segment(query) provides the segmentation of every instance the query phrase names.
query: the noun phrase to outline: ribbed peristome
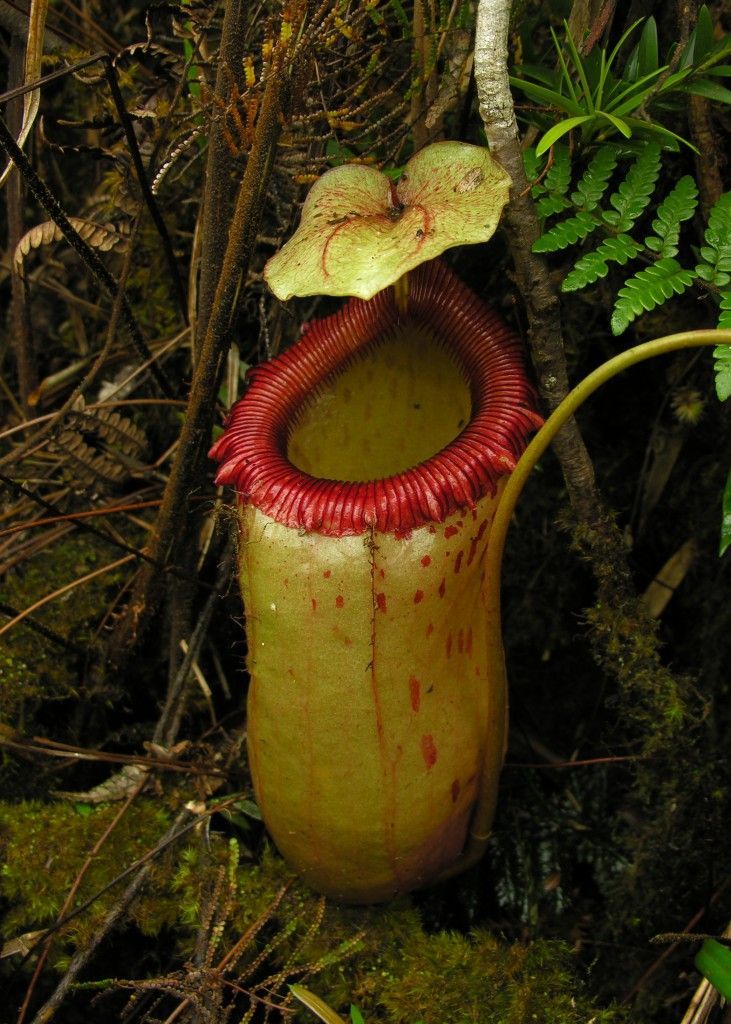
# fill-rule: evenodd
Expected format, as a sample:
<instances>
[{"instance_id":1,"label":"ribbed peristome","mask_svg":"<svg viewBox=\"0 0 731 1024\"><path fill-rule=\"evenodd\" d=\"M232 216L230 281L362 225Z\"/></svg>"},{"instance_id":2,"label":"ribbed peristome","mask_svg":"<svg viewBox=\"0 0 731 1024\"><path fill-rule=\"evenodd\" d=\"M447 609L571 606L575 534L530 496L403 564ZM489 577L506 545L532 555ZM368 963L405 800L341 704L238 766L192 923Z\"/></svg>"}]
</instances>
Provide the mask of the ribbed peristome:
<instances>
[{"instance_id":1,"label":"ribbed peristome","mask_svg":"<svg viewBox=\"0 0 731 1024\"><path fill-rule=\"evenodd\" d=\"M298 343L285 353L251 371L248 391L232 410L224 434L210 453L221 464L216 481L234 486L241 500L252 504L280 523L333 536L360 534L372 527L381 532L406 531L430 522L441 522L454 510L472 506L481 496L494 493L497 480L512 469L529 435L541 422L535 411L533 392L525 376L520 342L499 317L438 260L410 273L407 305L401 311L393 287L366 301L352 299L332 316L307 324ZM299 470L288 458L288 440L304 407L331 381L374 347L385 344L409 323L428 330L438 343L446 347L465 375L471 395L472 409L468 424L449 444L420 463L383 479L361 480L322 479Z\"/></svg>"}]
</instances>

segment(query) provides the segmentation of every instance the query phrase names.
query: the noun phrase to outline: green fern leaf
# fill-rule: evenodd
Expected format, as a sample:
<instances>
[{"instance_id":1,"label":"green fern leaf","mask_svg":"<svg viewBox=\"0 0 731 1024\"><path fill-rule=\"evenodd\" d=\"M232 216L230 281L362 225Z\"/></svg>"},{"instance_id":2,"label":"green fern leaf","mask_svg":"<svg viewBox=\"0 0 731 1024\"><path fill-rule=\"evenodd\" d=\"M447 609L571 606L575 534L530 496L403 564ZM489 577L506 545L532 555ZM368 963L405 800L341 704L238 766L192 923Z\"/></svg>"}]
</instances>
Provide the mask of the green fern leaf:
<instances>
[{"instance_id":1,"label":"green fern leaf","mask_svg":"<svg viewBox=\"0 0 731 1024\"><path fill-rule=\"evenodd\" d=\"M603 212L603 220L618 232L628 232L645 209L653 192L660 168L661 156L660 145L650 141L637 157L624 180L609 200L613 210Z\"/></svg>"},{"instance_id":2,"label":"green fern leaf","mask_svg":"<svg viewBox=\"0 0 731 1024\"><path fill-rule=\"evenodd\" d=\"M715 385L717 396L720 401L724 401L731 397L731 350L729 346L716 346L714 349L714 361Z\"/></svg>"},{"instance_id":3,"label":"green fern leaf","mask_svg":"<svg viewBox=\"0 0 731 1024\"><path fill-rule=\"evenodd\" d=\"M544 219L554 215L563 211L571 206L571 202L567 198L560 196L543 196L536 202L536 211L540 219Z\"/></svg>"},{"instance_id":4,"label":"green fern leaf","mask_svg":"<svg viewBox=\"0 0 731 1024\"><path fill-rule=\"evenodd\" d=\"M720 329L727 329L731 330L731 289L721 293L719 320L717 326ZM726 350L729 351L729 346L725 346Z\"/></svg>"},{"instance_id":5,"label":"green fern leaf","mask_svg":"<svg viewBox=\"0 0 731 1024\"><path fill-rule=\"evenodd\" d=\"M731 345L719 345L714 348L714 364L716 393L721 402L731 397ZM718 324L718 329L731 329L731 289L721 293L720 310Z\"/></svg>"},{"instance_id":6,"label":"green fern leaf","mask_svg":"<svg viewBox=\"0 0 731 1024\"><path fill-rule=\"evenodd\" d=\"M568 190L571 178L571 161L568 147L564 145L555 145L553 149L553 162L544 179L544 186L547 193L553 196L565 196Z\"/></svg>"},{"instance_id":7,"label":"green fern leaf","mask_svg":"<svg viewBox=\"0 0 731 1024\"><path fill-rule=\"evenodd\" d=\"M644 311L649 311L662 304L674 294L680 294L690 286L694 279L693 273L684 269L674 258L664 258L627 280L619 292L611 320L612 333L618 335L624 332L631 322Z\"/></svg>"},{"instance_id":8,"label":"green fern leaf","mask_svg":"<svg viewBox=\"0 0 731 1024\"><path fill-rule=\"evenodd\" d=\"M695 211L698 198L698 189L692 176L687 175L682 177L657 209L657 215L652 224L652 229L656 233L645 238L644 243L659 259L677 255L681 222L689 219Z\"/></svg>"},{"instance_id":9,"label":"green fern leaf","mask_svg":"<svg viewBox=\"0 0 731 1024\"><path fill-rule=\"evenodd\" d=\"M700 250L701 260L695 268L696 275L709 284L721 289L731 281L731 192L727 192L718 199L710 213L704 237L705 244Z\"/></svg>"},{"instance_id":10,"label":"green fern leaf","mask_svg":"<svg viewBox=\"0 0 731 1024\"><path fill-rule=\"evenodd\" d=\"M727 478L722 499L722 515L721 532L719 546L719 556L722 556L731 544L731 470Z\"/></svg>"},{"instance_id":11,"label":"green fern leaf","mask_svg":"<svg viewBox=\"0 0 731 1024\"><path fill-rule=\"evenodd\" d=\"M606 145L601 147L593 157L571 197L573 203L579 210L590 211L595 209L604 193L617 162L619 153L618 148L612 145Z\"/></svg>"},{"instance_id":12,"label":"green fern leaf","mask_svg":"<svg viewBox=\"0 0 731 1024\"><path fill-rule=\"evenodd\" d=\"M609 262L616 262L623 265L636 256L641 250L641 246L626 234L621 234L615 237L606 238L595 250L587 254L577 261L576 265L563 281L561 288L563 292L574 291L585 287L606 276Z\"/></svg>"},{"instance_id":13,"label":"green fern leaf","mask_svg":"<svg viewBox=\"0 0 731 1024\"><path fill-rule=\"evenodd\" d=\"M575 216L566 219L556 224L533 244L533 251L537 253L546 253L564 249L589 235L600 223L598 218L592 213L582 212Z\"/></svg>"},{"instance_id":14,"label":"green fern leaf","mask_svg":"<svg viewBox=\"0 0 731 1024\"><path fill-rule=\"evenodd\" d=\"M570 208L572 204L567 195L571 174L571 167L568 147L556 145L554 149L552 164L544 178L532 187L531 194L537 201L536 211L539 217L544 219ZM537 156L535 149L529 149L523 153L524 164L529 181L538 178L543 160Z\"/></svg>"}]
</instances>

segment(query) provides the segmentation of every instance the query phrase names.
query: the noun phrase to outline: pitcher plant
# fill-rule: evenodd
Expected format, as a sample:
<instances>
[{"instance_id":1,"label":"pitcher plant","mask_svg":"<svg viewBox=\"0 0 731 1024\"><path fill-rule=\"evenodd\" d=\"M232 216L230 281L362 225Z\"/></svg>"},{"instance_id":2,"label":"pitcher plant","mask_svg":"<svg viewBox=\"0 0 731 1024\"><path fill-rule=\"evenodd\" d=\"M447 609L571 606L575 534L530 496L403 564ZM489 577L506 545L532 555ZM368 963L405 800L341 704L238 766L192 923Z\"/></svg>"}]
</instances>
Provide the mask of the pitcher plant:
<instances>
[{"instance_id":1,"label":"pitcher plant","mask_svg":"<svg viewBox=\"0 0 731 1024\"><path fill-rule=\"evenodd\" d=\"M310 294L355 295L335 315L305 325L300 341L283 354L250 372L248 391L232 410L225 432L210 454L221 463L217 480L237 489L240 530L239 571L245 609L250 677L247 742L255 794L270 835L285 858L316 890L349 902L380 901L430 882L450 869L465 849L476 805L480 805L480 830L489 829L504 752L507 703L500 637L491 628L485 557L501 490L533 430L541 424L523 365L521 344L499 317L437 258L448 247L491 237L508 196L508 178L483 148L440 142L420 152L406 166L396 186L374 168L351 165L328 171L313 187L304 205L300 229L266 267L266 279L279 298Z\"/></svg>"}]
</instances>

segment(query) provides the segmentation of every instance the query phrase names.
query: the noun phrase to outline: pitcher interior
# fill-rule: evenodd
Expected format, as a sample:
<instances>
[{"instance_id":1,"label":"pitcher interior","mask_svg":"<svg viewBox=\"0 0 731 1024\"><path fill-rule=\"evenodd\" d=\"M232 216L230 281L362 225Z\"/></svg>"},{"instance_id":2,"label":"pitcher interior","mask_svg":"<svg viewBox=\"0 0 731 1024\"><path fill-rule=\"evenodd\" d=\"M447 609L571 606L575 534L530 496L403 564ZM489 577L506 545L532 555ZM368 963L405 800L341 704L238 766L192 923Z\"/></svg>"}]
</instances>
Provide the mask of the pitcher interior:
<instances>
[{"instance_id":1,"label":"pitcher interior","mask_svg":"<svg viewBox=\"0 0 731 1024\"><path fill-rule=\"evenodd\" d=\"M405 324L389 338L365 350L317 392L301 411L288 439L287 456L297 468L315 477L358 482L381 479L400 473L436 454L459 435L470 419L472 403L469 385L462 370L445 345L419 324Z\"/></svg>"}]
</instances>

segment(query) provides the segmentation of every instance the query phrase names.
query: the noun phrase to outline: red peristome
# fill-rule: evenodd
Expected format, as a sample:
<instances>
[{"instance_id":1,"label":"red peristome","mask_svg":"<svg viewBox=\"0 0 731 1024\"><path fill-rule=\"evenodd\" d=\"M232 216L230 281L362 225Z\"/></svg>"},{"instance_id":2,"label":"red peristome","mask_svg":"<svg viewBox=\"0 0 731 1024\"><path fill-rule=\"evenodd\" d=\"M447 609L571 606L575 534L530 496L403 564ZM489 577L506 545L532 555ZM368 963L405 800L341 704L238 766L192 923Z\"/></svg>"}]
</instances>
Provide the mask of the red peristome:
<instances>
[{"instance_id":1,"label":"red peristome","mask_svg":"<svg viewBox=\"0 0 731 1024\"><path fill-rule=\"evenodd\" d=\"M511 471L525 446L527 436L543 422L535 411L534 393L525 376L520 342L499 317L437 259L409 273L409 295L405 314L400 313L393 288L386 289L367 301L352 299L334 315L305 325L300 342L278 357L250 371L248 392L232 409L224 434L211 450L210 457L221 464L215 481L234 486L242 499L282 524L331 536L358 535L371 529L402 535L415 527L441 522L458 509L472 507L481 497L495 492L497 478ZM404 317L430 329L453 352L465 374L472 393L473 415L464 430L444 449L422 463L386 479L362 482L317 479L297 469L287 458L288 434L301 408L315 391L344 369L355 355L397 330Z\"/></svg>"}]
</instances>

